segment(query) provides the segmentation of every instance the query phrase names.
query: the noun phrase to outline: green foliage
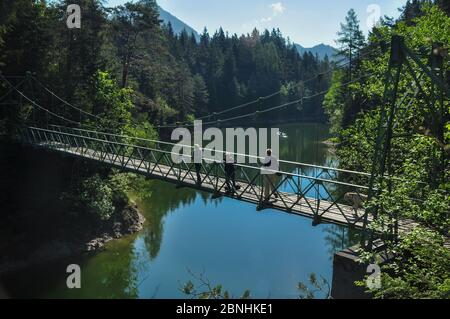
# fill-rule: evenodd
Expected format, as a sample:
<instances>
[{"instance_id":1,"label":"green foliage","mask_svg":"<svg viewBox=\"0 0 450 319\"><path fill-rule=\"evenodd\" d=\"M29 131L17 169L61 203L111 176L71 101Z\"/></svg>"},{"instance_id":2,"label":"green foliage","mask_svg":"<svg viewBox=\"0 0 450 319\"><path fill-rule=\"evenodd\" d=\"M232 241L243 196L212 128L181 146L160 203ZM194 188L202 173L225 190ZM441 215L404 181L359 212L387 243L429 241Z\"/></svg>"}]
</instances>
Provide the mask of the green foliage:
<instances>
[{"instance_id":1,"label":"green foliage","mask_svg":"<svg viewBox=\"0 0 450 319\"><path fill-rule=\"evenodd\" d=\"M354 58L357 51L363 47L365 40L362 30L360 30L359 21L354 9L350 9L347 14L345 24L341 24L341 29L338 33L339 38L335 41L340 45L339 54L340 56L344 56L350 59Z\"/></svg>"},{"instance_id":2,"label":"green foliage","mask_svg":"<svg viewBox=\"0 0 450 319\"><path fill-rule=\"evenodd\" d=\"M83 218L87 217L96 222L101 223L109 221L112 215L116 212L123 210L129 203L128 193L132 191L136 177L135 175L128 173L121 173L115 170L108 172L108 174L92 174L91 169L87 167L87 171L79 171L78 181L66 192L61 196L61 204L75 218Z\"/></svg>"},{"instance_id":3,"label":"green foliage","mask_svg":"<svg viewBox=\"0 0 450 319\"><path fill-rule=\"evenodd\" d=\"M193 106L197 114L200 114L205 113L208 108L209 102L209 95L207 87L203 77L201 75L197 74L194 77L194 97Z\"/></svg>"},{"instance_id":4,"label":"green foliage","mask_svg":"<svg viewBox=\"0 0 450 319\"><path fill-rule=\"evenodd\" d=\"M204 274L201 274L198 276L189 271L190 275L194 277L197 282L198 280L198 286L191 281L189 281L183 285L180 289L182 293L191 298L196 299L236 299L228 291L223 289L222 285L212 285L210 281L206 278ZM251 294L249 290L245 290L239 299L250 299Z\"/></svg>"},{"instance_id":5,"label":"green foliage","mask_svg":"<svg viewBox=\"0 0 450 319\"><path fill-rule=\"evenodd\" d=\"M281 90L281 94L265 101L259 106L264 108L326 90L332 84L324 101L319 97L303 104L300 112L290 109L267 115L266 120L288 119L293 120L308 116L315 119L323 117L322 103L332 125L332 131L339 143L338 154L342 168L370 172L383 97L389 50L382 54L369 52L382 41L389 42L393 33L404 36L408 47L422 54L420 58L426 65L432 42L442 42L447 49L450 44L450 20L446 1L437 1L438 5L424 4L432 1L409 1L399 22L387 19L370 34L367 48L354 10L349 12L339 34L340 53L355 62L350 70L336 71L330 80L327 75L305 83L301 81L329 70L330 64L306 53L300 57L295 47L284 38L279 30L254 31L242 36L228 35L221 28L211 35L205 30L198 44L186 31L176 36L169 26L159 26L156 1L142 0L108 10L97 0L77 0L88 14L83 14L83 28L68 30L62 18L68 1L39 1L19 0L0 2L0 72L9 75L22 75L27 71L36 72L39 79L66 100L102 118L100 129L140 138L157 139L154 124L190 121L195 117L221 111L225 108ZM385 213L379 219L389 224L396 218L411 218L439 234L449 236L449 181L450 103L444 102L444 115L437 111L420 94L412 102L399 105L392 147L392 192L384 192L371 205L378 204ZM401 258L421 261L417 265L397 262L398 268L384 280L390 290L382 295L389 297L429 296L444 297L448 292L449 280L440 273L449 264L433 251L448 259L448 254L441 250L437 237L428 233L418 233L391 247ZM108 220L115 208L127 204L126 190L132 177L114 174L108 178L87 174L73 193L76 209L87 212L99 220ZM2 130L8 130L8 125L31 117L29 104L22 109L2 116L0 124ZM68 118L86 123L87 117L73 110L57 109L58 113ZM410 94L412 78L404 75L399 82L399 96ZM220 285L206 289L211 296L229 296ZM367 73L375 75L342 88L341 84ZM422 78L425 93L429 93L432 84L426 76ZM53 105L51 97L39 96L41 105ZM36 124L45 124L46 116L37 116ZM316 288L320 286L320 281L310 277ZM449 60L445 57L444 70L449 70ZM140 141L141 146L152 146L152 142ZM418 242L417 249L411 247L410 243ZM427 253L431 254L428 260L422 260ZM6 89L0 86L0 96ZM252 105L246 111L256 111ZM421 282L426 277L429 284Z\"/></svg>"},{"instance_id":6,"label":"green foliage","mask_svg":"<svg viewBox=\"0 0 450 319\"><path fill-rule=\"evenodd\" d=\"M194 299L238 299L231 295L228 291L223 289L222 284L214 285L207 279L203 273L198 276L189 271L190 275L195 278L196 283L190 280L183 285L180 289L181 292L187 296ZM297 287L300 293L299 298L302 299L311 299L322 298L331 299L331 287L328 281L322 277L319 280L315 274L310 274L308 285L300 282ZM245 290L239 299L251 299L251 294L250 290Z\"/></svg>"},{"instance_id":7,"label":"green foliage","mask_svg":"<svg viewBox=\"0 0 450 319\"><path fill-rule=\"evenodd\" d=\"M341 129L341 124L343 120L344 110L345 104L343 88L342 89L341 85L344 81L345 76L343 71L334 71L333 74L330 88L324 99L323 106L331 124L330 132L336 136Z\"/></svg>"},{"instance_id":8,"label":"green foliage","mask_svg":"<svg viewBox=\"0 0 450 319\"><path fill-rule=\"evenodd\" d=\"M304 283L300 282L297 287L300 293L300 299L315 299L319 298L318 293L324 298L329 300L331 297L331 287L329 283L326 279L322 277L319 280L316 275L317 274L311 273L309 279L309 285Z\"/></svg>"},{"instance_id":9,"label":"green foliage","mask_svg":"<svg viewBox=\"0 0 450 319\"><path fill-rule=\"evenodd\" d=\"M111 25L112 33L112 40L115 45L122 69L122 75L121 88L127 87L129 74L133 63L144 50L142 44L147 40L150 33L154 32L158 32L158 25L159 25L156 1L152 0L140 0L135 3L131 2L127 2L123 6L119 6L113 9Z\"/></svg>"},{"instance_id":10,"label":"green foliage","mask_svg":"<svg viewBox=\"0 0 450 319\"><path fill-rule=\"evenodd\" d=\"M83 181L81 186L80 199L81 207L85 208L87 212L97 219L101 221L105 221L109 220L115 209L113 205L113 191L99 175L95 175Z\"/></svg>"},{"instance_id":11,"label":"green foliage","mask_svg":"<svg viewBox=\"0 0 450 319\"><path fill-rule=\"evenodd\" d=\"M19 0L6 4L2 3L0 13L0 46L5 49L0 51L0 70L6 75L21 75L28 71L36 72L37 77L59 96L88 112L103 117L102 128L119 133L127 132L129 124L144 118L152 125L186 121L189 115L202 116L278 91L284 84L302 89L289 89L289 93L271 98L261 108L273 106L301 96L325 90L330 80L327 76L301 85L301 81L331 68L328 60L320 61L309 52L300 57L295 46L285 39L279 30L254 31L243 36L229 35L220 29L211 35L205 30L199 43L186 32L175 34L171 28L160 24L156 0L140 0L112 8L106 8L98 0L79 0L75 2L83 8L82 29L67 29L62 17L67 7L68 1L36 1ZM313 119L323 119L323 109L317 106L323 100L321 96L303 105L304 113L298 112L293 108L262 116L261 120L287 119L292 120L307 116ZM56 112L72 120L92 123L94 119L69 108L61 108ZM38 96L42 105L53 105L50 96ZM53 124L68 125L56 118L51 118ZM48 119L42 115L35 120L43 123ZM255 111L255 107L249 107L248 111Z\"/></svg>"},{"instance_id":12,"label":"green foliage","mask_svg":"<svg viewBox=\"0 0 450 319\"><path fill-rule=\"evenodd\" d=\"M132 188L132 182L134 178L134 175L129 173L120 173L114 169L110 174L107 180L105 181L112 192L112 202L114 206L117 210L123 209L129 202L128 194Z\"/></svg>"},{"instance_id":13,"label":"green foliage","mask_svg":"<svg viewBox=\"0 0 450 319\"><path fill-rule=\"evenodd\" d=\"M131 179L130 180L130 193L142 200L148 200L152 199L152 196L154 193L153 189L154 181L147 179L143 176L133 175Z\"/></svg>"},{"instance_id":14,"label":"green foliage","mask_svg":"<svg viewBox=\"0 0 450 319\"><path fill-rule=\"evenodd\" d=\"M135 137L136 139L125 140L127 143L139 146L144 147L150 148L155 146L155 142L151 142L159 139L158 133L153 126L149 122L148 120L140 120L137 124L127 127L125 134L131 137Z\"/></svg>"},{"instance_id":15,"label":"green foliage","mask_svg":"<svg viewBox=\"0 0 450 319\"><path fill-rule=\"evenodd\" d=\"M40 59L46 60L47 46L50 42L51 32L50 28L52 15L53 12L45 13L45 3L41 2L33 2L22 0L20 1L3 1L0 5L0 49L0 66L5 74L15 71L24 72L30 70L40 71L43 70Z\"/></svg>"},{"instance_id":16,"label":"green foliage","mask_svg":"<svg viewBox=\"0 0 450 319\"><path fill-rule=\"evenodd\" d=\"M376 298L409 299L446 299L450 298L450 250L444 246L444 238L440 235L434 232L421 228L417 228L403 238L399 244L394 247L395 251L395 257L393 261L382 268L382 288L380 289L371 291Z\"/></svg>"},{"instance_id":17,"label":"green foliage","mask_svg":"<svg viewBox=\"0 0 450 319\"><path fill-rule=\"evenodd\" d=\"M276 96L261 105L262 108L282 103L289 99L299 98L303 94L310 94L327 88L329 84L329 78L325 77L320 80L307 82L303 92L298 89L302 80L329 69L331 65L326 61L320 61L309 53L300 56L293 45L286 41L279 30L266 30L262 32L255 30L250 34L239 37L235 35L229 36L221 29L210 36L206 29L199 44L192 37L184 33L178 36L174 34L168 27L164 31L170 45L170 50L177 61L182 60L187 63L189 69L181 68L178 74L182 75L183 81L177 84L177 88L166 87L165 92L175 92L164 97L172 107L180 111L178 118L195 112L196 116L201 116L220 111L233 106L280 90L285 91L280 96ZM292 108L275 114L264 115L263 119L272 120L277 117L281 118L298 119L302 117L301 113ZM314 118L324 117L322 109L315 106L321 102L322 96L306 105L306 114ZM179 96L185 100L182 107L178 107L180 99L172 99ZM249 106L248 111L256 111L256 106ZM193 86L190 82L189 77L193 77ZM190 94L191 88L195 89L194 94Z\"/></svg>"},{"instance_id":18,"label":"green foliage","mask_svg":"<svg viewBox=\"0 0 450 319\"><path fill-rule=\"evenodd\" d=\"M413 78L404 72L399 83L397 103L405 96L404 103L398 103L391 146L390 171L391 178L377 181L376 187L383 191L367 205L367 209L377 209L380 214L377 221L371 224L371 228L390 238L397 219L411 219L422 225L411 233L400 237L399 243L388 240L388 249L396 257L383 268L383 289L373 292L377 298L448 298L450 250L443 246L443 236L448 239L450 227L449 185L448 123L442 120L449 117L449 106L448 101L444 103L444 114L437 112L438 104L431 106L424 94L416 94ZM370 55L361 59L353 70L355 74L375 74L362 83L355 83L350 86L350 101L349 92L337 89L338 85L344 81L342 74L334 74L332 87L325 99L324 106L329 115L334 131L340 142L337 153L342 167L353 170L371 172L373 163L379 123L385 83L384 76L387 69L390 51L386 50L384 54ZM376 43L381 40L388 42L393 34L403 35L409 48L422 54L420 58L427 65L432 43L441 41L446 48L450 45L450 17L434 5L427 3L409 11L398 21L391 25L387 23L376 28L369 38L369 43ZM421 83L427 96L431 92L431 80L426 76L422 76ZM364 252L363 256L374 259L374 252ZM412 64L415 74L422 73L415 64ZM444 68L448 71L449 63L447 57L444 61Z\"/></svg>"},{"instance_id":19,"label":"green foliage","mask_svg":"<svg viewBox=\"0 0 450 319\"><path fill-rule=\"evenodd\" d=\"M357 114L364 109L364 101L368 101L357 92L363 90L366 85L366 80L361 78L358 82L353 80L364 75L358 67L361 52L363 51L365 43L365 39L359 25L359 21L354 10L352 8L347 15L345 24L341 24L341 29L338 33L339 38L335 42L340 46L338 52L337 57L346 57L348 65L344 68L338 69L332 73L331 87L324 99L323 106L331 124L331 134L337 136L341 129L347 127L354 122Z\"/></svg>"},{"instance_id":20,"label":"green foliage","mask_svg":"<svg viewBox=\"0 0 450 319\"><path fill-rule=\"evenodd\" d=\"M177 111L171 107L169 105L165 99L159 96L156 98L157 112L157 116L160 120L161 123L167 123L178 115L178 111Z\"/></svg>"},{"instance_id":21,"label":"green foliage","mask_svg":"<svg viewBox=\"0 0 450 319\"><path fill-rule=\"evenodd\" d=\"M128 88L119 88L113 78L106 72L98 71L95 76L94 85L95 89L94 106L102 119L100 126L110 132L117 133L123 133L123 129L131 125L131 110L133 106L131 99L132 90Z\"/></svg>"}]
</instances>

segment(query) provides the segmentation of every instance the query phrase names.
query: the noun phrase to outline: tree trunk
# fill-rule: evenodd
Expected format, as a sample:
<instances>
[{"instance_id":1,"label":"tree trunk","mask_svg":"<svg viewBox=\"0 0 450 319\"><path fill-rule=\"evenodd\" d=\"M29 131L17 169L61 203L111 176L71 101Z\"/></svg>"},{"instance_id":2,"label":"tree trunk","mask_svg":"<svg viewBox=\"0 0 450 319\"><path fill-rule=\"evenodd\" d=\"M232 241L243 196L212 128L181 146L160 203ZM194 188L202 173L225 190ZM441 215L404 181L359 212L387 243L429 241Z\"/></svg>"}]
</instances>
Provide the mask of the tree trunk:
<instances>
[{"instance_id":1,"label":"tree trunk","mask_svg":"<svg viewBox=\"0 0 450 319\"><path fill-rule=\"evenodd\" d=\"M124 62L123 66L122 83L122 88L125 88L127 85L127 81L129 69L130 56L128 53L127 55Z\"/></svg>"}]
</instances>

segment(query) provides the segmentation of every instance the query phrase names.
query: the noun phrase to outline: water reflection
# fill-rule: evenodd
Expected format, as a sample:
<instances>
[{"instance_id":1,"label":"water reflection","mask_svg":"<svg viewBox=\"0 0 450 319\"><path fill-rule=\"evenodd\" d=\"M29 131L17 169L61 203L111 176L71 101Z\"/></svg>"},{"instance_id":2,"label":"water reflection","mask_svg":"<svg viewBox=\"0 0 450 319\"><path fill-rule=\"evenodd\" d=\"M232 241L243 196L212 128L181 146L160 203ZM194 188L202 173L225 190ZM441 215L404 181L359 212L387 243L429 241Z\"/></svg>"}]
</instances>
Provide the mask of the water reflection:
<instances>
[{"instance_id":1,"label":"water reflection","mask_svg":"<svg viewBox=\"0 0 450 319\"><path fill-rule=\"evenodd\" d=\"M138 204L147 221L143 232L110 243L106 251L90 257L81 257L16 274L7 279L8 293L14 296L27 297L84 298L184 298L179 289L184 282L192 279L187 269L198 274L204 272L214 284L221 284L235 296L247 289L251 290L253 298L298 298L296 285L299 281L306 282L310 273L317 273L331 282L332 268L332 257L335 252L352 244L358 234L342 226L328 225L311 226L311 220L270 210L257 212L254 205L227 198L213 199L210 194L185 188L180 189L171 184L158 181L145 181L140 184L135 195ZM282 127L288 138L281 139L281 159L324 165L333 161L332 156L321 142L328 137L326 125L304 124ZM82 270L82 290L68 290L65 285L66 275L65 270L68 263L79 263Z\"/></svg>"},{"instance_id":2,"label":"water reflection","mask_svg":"<svg viewBox=\"0 0 450 319\"><path fill-rule=\"evenodd\" d=\"M146 215L148 227L145 228L145 244L148 249L150 255L150 259L156 258L159 252L163 233L163 218L168 214L178 208L190 205L196 200L196 192L189 189L183 188L178 189L172 184L155 181L148 181L141 184L142 189L136 195L136 202L138 203L140 210L152 213ZM204 202L206 202L209 195L205 194ZM142 196L145 194L151 194L148 196Z\"/></svg>"},{"instance_id":3,"label":"water reflection","mask_svg":"<svg viewBox=\"0 0 450 319\"><path fill-rule=\"evenodd\" d=\"M334 254L345 249L350 247L360 242L360 231L355 229L351 229L336 225L327 225L329 226L323 230L326 234L325 240L327 244L328 253L331 261L334 255Z\"/></svg>"},{"instance_id":4,"label":"water reflection","mask_svg":"<svg viewBox=\"0 0 450 319\"><path fill-rule=\"evenodd\" d=\"M297 124L282 126L282 131L286 133L288 137L287 139L280 139L280 158L284 160L303 163L331 166L335 165L334 160L327 146L323 143L329 136L328 131L328 127L325 125L313 123L306 123L301 125Z\"/></svg>"}]
</instances>

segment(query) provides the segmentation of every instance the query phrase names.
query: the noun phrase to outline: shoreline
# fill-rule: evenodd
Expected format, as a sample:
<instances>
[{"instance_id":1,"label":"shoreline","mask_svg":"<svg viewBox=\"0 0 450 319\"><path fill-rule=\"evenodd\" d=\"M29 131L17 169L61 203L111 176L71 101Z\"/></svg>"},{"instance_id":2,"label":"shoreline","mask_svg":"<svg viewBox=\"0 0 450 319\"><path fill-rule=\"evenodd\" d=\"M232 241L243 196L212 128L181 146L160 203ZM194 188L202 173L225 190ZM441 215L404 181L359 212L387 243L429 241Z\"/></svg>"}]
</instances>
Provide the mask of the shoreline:
<instances>
[{"instance_id":1,"label":"shoreline","mask_svg":"<svg viewBox=\"0 0 450 319\"><path fill-rule=\"evenodd\" d=\"M138 233L142 230L145 222L145 218L140 212L136 204L132 203L125 207L122 211L116 213L112 218L101 225L97 231L91 229L86 232L83 238L70 240L68 239L54 238L44 242L34 249L32 248L24 255L20 256L12 254L5 256L0 261L0 277L5 276L35 266L40 266L46 263L54 262L75 256L80 256L98 253L106 249L105 245L111 241L120 239L126 236ZM34 239L28 237L23 243L23 234L19 234L10 240L12 247L16 242L21 242L28 247Z\"/></svg>"}]
</instances>

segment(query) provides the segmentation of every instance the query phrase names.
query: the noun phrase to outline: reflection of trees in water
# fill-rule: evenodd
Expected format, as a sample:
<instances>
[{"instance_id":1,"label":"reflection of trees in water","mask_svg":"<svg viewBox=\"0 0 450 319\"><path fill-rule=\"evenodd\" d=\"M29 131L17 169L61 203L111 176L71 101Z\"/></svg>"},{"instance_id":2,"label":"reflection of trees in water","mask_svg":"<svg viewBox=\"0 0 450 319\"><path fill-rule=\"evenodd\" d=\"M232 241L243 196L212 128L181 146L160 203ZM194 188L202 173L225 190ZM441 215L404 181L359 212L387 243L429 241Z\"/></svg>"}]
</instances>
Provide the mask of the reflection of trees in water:
<instances>
[{"instance_id":1,"label":"reflection of trees in water","mask_svg":"<svg viewBox=\"0 0 450 319\"><path fill-rule=\"evenodd\" d=\"M280 138L280 158L284 160L321 165L326 163L330 155L325 144L321 143L329 137L328 128L326 125L312 123L308 124L294 124L285 126L281 128L282 132L286 133L287 137L286 139Z\"/></svg>"},{"instance_id":2,"label":"reflection of trees in water","mask_svg":"<svg viewBox=\"0 0 450 319\"><path fill-rule=\"evenodd\" d=\"M293 161L320 165L327 164L331 164L333 157L326 144L322 143L330 137L329 132L329 128L327 125L319 123L295 123L297 124L279 125L273 125L269 127L265 125L257 126L256 127L269 128L268 137L270 140L270 128L280 128L281 132L286 134L287 138L279 137L280 147L280 159L288 161ZM226 137L226 129L222 129L224 139L223 142L224 148L227 144ZM250 149L249 142L246 138L245 146L247 151ZM236 143L235 145L235 153L237 150ZM268 145L270 145L272 141L268 141Z\"/></svg>"},{"instance_id":3,"label":"reflection of trees in water","mask_svg":"<svg viewBox=\"0 0 450 319\"><path fill-rule=\"evenodd\" d=\"M102 260L95 260L95 267L100 267L100 269L91 273L99 277L96 279L85 279L84 282L89 286L90 281L91 282L95 283L95 287L89 288L89 287L82 287L90 294L94 292L96 298L105 298L109 299L114 298L138 298L139 296L138 290L139 286L138 277L140 270L133 262L136 258L133 246L128 243L124 244L121 244L120 253L112 255L110 254L106 254L96 257Z\"/></svg>"},{"instance_id":4,"label":"reflection of trees in water","mask_svg":"<svg viewBox=\"0 0 450 319\"><path fill-rule=\"evenodd\" d=\"M358 243L359 239L360 231L353 228L348 228L343 226L330 224L323 230L327 234L325 240L330 258L332 260L335 253L336 253L352 246Z\"/></svg>"},{"instance_id":5,"label":"reflection of trees in water","mask_svg":"<svg viewBox=\"0 0 450 319\"><path fill-rule=\"evenodd\" d=\"M138 278L139 271L133 264L134 255L133 248L129 241L120 241L113 242L114 250L102 252L93 256L78 257L74 256L67 259L60 260L53 262L47 262L41 265L34 265L14 273L9 274L2 278L5 290L13 298L68 298L72 299L83 298L96 298L107 299L118 298L122 299L127 298L138 298ZM81 289L68 289L66 283L67 276L66 269L68 265L73 263L81 265Z\"/></svg>"},{"instance_id":6,"label":"reflection of trees in water","mask_svg":"<svg viewBox=\"0 0 450 319\"><path fill-rule=\"evenodd\" d=\"M151 259L156 258L159 252L163 233L163 219L167 213L171 212L181 207L193 204L199 194L205 204L209 201L212 195L202 192L198 193L194 190L186 188L178 188L174 185L169 183L157 181L143 183L143 188L139 192L151 193L151 196L144 199L138 200L140 208L147 219L147 225L144 232L144 240Z\"/></svg>"}]
</instances>

